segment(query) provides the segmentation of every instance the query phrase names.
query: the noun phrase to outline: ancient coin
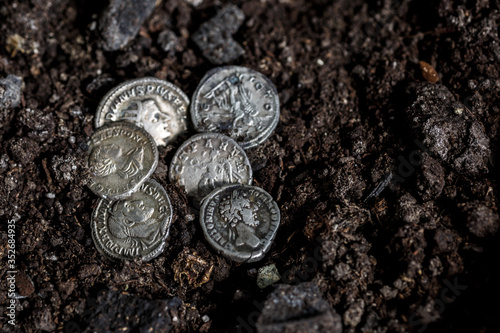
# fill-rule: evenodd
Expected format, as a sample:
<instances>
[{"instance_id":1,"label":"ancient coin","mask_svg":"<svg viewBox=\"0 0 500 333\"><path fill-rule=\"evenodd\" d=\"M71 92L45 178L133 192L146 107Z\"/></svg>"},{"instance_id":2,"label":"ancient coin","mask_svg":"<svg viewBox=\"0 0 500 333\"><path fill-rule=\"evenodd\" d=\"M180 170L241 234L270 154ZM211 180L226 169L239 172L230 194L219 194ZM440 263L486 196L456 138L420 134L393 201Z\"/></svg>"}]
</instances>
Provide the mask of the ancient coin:
<instances>
[{"instance_id":1,"label":"ancient coin","mask_svg":"<svg viewBox=\"0 0 500 333\"><path fill-rule=\"evenodd\" d=\"M89 145L89 158L88 163L91 174L91 179L88 186L95 193L103 198L115 199L125 197L136 191L150 176L156 168L158 161L158 150L153 138L144 130L131 123L123 122L113 122L96 130L92 136Z\"/></svg>"},{"instance_id":2,"label":"ancient coin","mask_svg":"<svg viewBox=\"0 0 500 333\"><path fill-rule=\"evenodd\" d=\"M91 227L94 243L99 252L109 258L130 260L139 259L146 261L150 260L162 253L165 247L165 241L169 233L169 229L172 222L172 207L168 196L164 188L154 180L148 179L136 192L126 199L116 200L100 199L92 215Z\"/></svg>"},{"instance_id":3,"label":"ancient coin","mask_svg":"<svg viewBox=\"0 0 500 333\"><path fill-rule=\"evenodd\" d=\"M244 185L228 185L215 190L204 199L200 212L200 223L206 239L214 249L231 260L239 262L254 262L261 259L269 249L278 229L280 221L280 212L277 204L268 193L259 187Z\"/></svg>"},{"instance_id":4,"label":"ancient coin","mask_svg":"<svg viewBox=\"0 0 500 333\"><path fill-rule=\"evenodd\" d=\"M169 82L154 78L149 77L127 81L119 85L107 93L103 98L98 106L95 121L96 129L108 122L117 121L126 121L131 122L144 129L152 135L158 145L164 145L175 140L180 133L184 132L187 128L187 111L189 104L189 99L180 89L180 88Z\"/></svg>"},{"instance_id":5,"label":"ancient coin","mask_svg":"<svg viewBox=\"0 0 500 333\"><path fill-rule=\"evenodd\" d=\"M279 119L279 98L274 84L263 74L248 68L236 66L226 66L213 69L206 74L194 93L190 110L191 116L195 129L200 132L218 132L229 136L236 141L245 149L257 146L266 140L272 133L276 127Z\"/></svg>"},{"instance_id":6,"label":"ancient coin","mask_svg":"<svg viewBox=\"0 0 500 333\"><path fill-rule=\"evenodd\" d=\"M172 159L169 172L170 181L184 187L187 194L194 197L198 202L211 192L214 189L223 185L236 183L245 184L251 184L252 180L252 168L244 150L232 139L224 135L216 133L202 133L194 136L189 139L180 146Z\"/></svg>"}]
</instances>

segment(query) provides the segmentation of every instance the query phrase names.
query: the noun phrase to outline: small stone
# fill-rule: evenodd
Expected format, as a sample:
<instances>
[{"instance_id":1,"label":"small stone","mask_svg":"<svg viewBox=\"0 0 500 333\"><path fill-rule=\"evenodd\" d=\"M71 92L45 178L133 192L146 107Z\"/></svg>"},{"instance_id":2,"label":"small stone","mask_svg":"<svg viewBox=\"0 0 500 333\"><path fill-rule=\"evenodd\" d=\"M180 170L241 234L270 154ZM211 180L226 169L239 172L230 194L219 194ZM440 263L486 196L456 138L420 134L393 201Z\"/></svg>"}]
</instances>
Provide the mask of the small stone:
<instances>
[{"instance_id":1,"label":"small stone","mask_svg":"<svg viewBox=\"0 0 500 333\"><path fill-rule=\"evenodd\" d=\"M89 265L82 265L79 272L79 278L82 280L88 277L98 275L101 273L101 268L99 265L95 264L91 264Z\"/></svg>"},{"instance_id":2,"label":"small stone","mask_svg":"<svg viewBox=\"0 0 500 333\"><path fill-rule=\"evenodd\" d=\"M419 62L419 63L421 71L422 71L422 76L428 81L432 83L436 83L439 79L439 76L433 66L426 62L422 61Z\"/></svg>"},{"instance_id":3,"label":"small stone","mask_svg":"<svg viewBox=\"0 0 500 333\"><path fill-rule=\"evenodd\" d=\"M0 80L0 109L5 109L18 107L20 103L21 98L21 94L22 78L18 76L12 75L8 75L8 76Z\"/></svg>"},{"instance_id":4,"label":"small stone","mask_svg":"<svg viewBox=\"0 0 500 333\"><path fill-rule=\"evenodd\" d=\"M243 22L245 17L242 11L236 5L228 4L222 8L218 14L208 21L202 24L199 29L192 37L194 41L201 50L204 57L214 64L222 64L230 62L236 59L245 53L244 49L231 36L235 33Z\"/></svg>"},{"instance_id":5,"label":"small stone","mask_svg":"<svg viewBox=\"0 0 500 333\"><path fill-rule=\"evenodd\" d=\"M160 46L162 50L170 54L170 55L174 55L178 50L179 52L180 45L178 36L171 30L169 29L165 29L160 33L158 37L157 42Z\"/></svg>"},{"instance_id":6,"label":"small stone","mask_svg":"<svg viewBox=\"0 0 500 333\"><path fill-rule=\"evenodd\" d=\"M273 284L273 283L278 282L281 278L281 277L275 265L276 264L270 264L259 269L257 279L257 284L259 288L263 289Z\"/></svg>"},{"instance_id":7,"label":"small stone","mask_svg":"<svg viewBox=\"0 0 500 333\"><path fill-rule=\"evenodd\" d=\"M204 323L205 321L205 323L210 321L210 317L207 315L203 315L205 316L201 316L203 317L201 318Z\"/></svg>"},{"instance_id":8,"label":"small stone","mask_svg":"<svg viewBox=\"0 0 500 333\"><path fill-rule=\"evenodd\" d=\"M31 320L37 330L42 331L52 332L56 330L56 325L53 320L50 307L45 307L35 311L31 316Z\"/></svg>"},{"instance_id":9,"label":"small stone","mask_svg":"<svg viewBox=\"0 0 500 333\"><path fill-rule=\"evenodd\" d=\"M467 205L466 209L468 208L467 226L472 234L478 237L484 237L495 234L497 232L500 225L500 219L497 213L488 207L483 204L479 202L474 202Z\"/></svg>"},{"instance_id":10,"label":"small stone","mask_svg":"<svg viewBox=\"0 0 500 333\"><path fill-rule=\"evenodd\" d=\"M334 333L342 333L342 321L340 315L336 313L322 297L318 287L314 282L304 282L295 286L287 285L279 285L276 290L270 294L265 303L256 325L257 332L264 333L292 332L297 333L323 332Z\"/></svg>"},{"instance_id":11,"label":"small stone","mask_svg":"<svg viewBox=\"0 0 500 333\"><path fill-rule=\"evenodd\" d=\"M126 46L137 34L142 24L155 8L156 0L145 0L141 1L127 0L111 0L109 5L101 15L99 22L99 29L101 33L102 41L102 48L106 51L116 51Z\"/></svg>"},{"instance_id":12,"label":"small stone","mask_svg":"<svg viewBox=\"0 0 500 333\"><path fill-rule=\"evenodd\" d=\"M410 104L406 111L409 123L418 139L426 148L432 157L445 162L458 172L467 176L476 176L488 172L491 159L491 152L489 139L486 134L484 125L474 116L474 110L465 113L465 106L457 100L454 94L441 84L424 83L410 85L407 92L409 96Z\"/></svg>"}]
</instances>

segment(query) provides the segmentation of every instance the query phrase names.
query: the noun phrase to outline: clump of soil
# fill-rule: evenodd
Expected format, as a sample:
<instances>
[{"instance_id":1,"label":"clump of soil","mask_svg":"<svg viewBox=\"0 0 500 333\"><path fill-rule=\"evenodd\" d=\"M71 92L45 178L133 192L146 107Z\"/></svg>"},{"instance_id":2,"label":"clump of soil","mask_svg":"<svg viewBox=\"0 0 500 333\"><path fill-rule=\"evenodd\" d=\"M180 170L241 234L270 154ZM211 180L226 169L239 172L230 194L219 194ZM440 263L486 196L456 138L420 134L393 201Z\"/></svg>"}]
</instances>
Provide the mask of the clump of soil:
<instances>
[{"instance_id":1,"label":"clump of soil","mask_svg":"<svg viewBox=\"0 0 500 333\"><path fill-rule=\"evenodd\" d=\"M200 1L169 0L157 1L151 15L127 12L143 22L140 28L117 26L124 35L114 43L104 25L117 23L101 19L108 3L76 0L14 0L0 4L0 219L16 221L17 328L1 320L0 330L32 332L62 330L79 332L123 325L136 329L154 327L173 332L198 331L207 332L268 330L294 324L276 305L263 310L263 304L293 304L292 297L297 299L296 324L313 325L314 318L330 327L347 332L498 331L499 274L492 269L499 260L498 229L500 90L500 9L497 1L336 0ZM153 177L165 187L175 208L174 219L165 253L151 262L109 262L96 251L91 238L90 217L97 198L87 189L88 173L85 161L97 103L111 87L129 78L153 76L173 82L191 96L203 75L214 66L192 39L203 23L215 17L225 3L237 5L244 14L243 23L226 37L238 51L230 64L250 67L268 76L275 83L281 100L281 119L275 132L263 145L247 151L254 170L255 184L269 192L279 204L282 220L274 245L261 263L237 264L220 257L207 245L186 195L168 182L167 168L179 142L159 148L160 162ZM285 286L260 289L256 284L258 268L275 263ZM0 254L4 263L7 259L7 223L0 224ZM9 304L5 266L1 265L0 304ZM312 294L319 304L310 304L302 296ZM143 310L160 306L157 317ZM130 317L118 317L125 307Z\"/></svg>"}]
</instances>

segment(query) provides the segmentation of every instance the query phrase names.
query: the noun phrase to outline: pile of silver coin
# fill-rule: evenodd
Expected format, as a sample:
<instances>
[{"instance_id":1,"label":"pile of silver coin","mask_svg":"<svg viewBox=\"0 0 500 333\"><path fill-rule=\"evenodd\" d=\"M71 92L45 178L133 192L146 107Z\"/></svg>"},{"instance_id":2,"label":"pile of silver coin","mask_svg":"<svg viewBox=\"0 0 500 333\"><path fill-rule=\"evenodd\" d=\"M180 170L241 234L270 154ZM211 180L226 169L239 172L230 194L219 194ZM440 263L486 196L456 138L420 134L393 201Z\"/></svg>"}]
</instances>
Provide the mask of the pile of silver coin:
<instances>
[{"instance_id":1,"label":"pile of silver coin","mask_svg":"<svg viewBox=\"0 0 500 333\"><path fill-rule=\"evenodd\" d=\"M272 134L279 120L279 98L273 83L261 73L244 67L228 66L213 69L203 77L193 96L191 104L185 93L172 83L154 78L141 78L124 82L107 93L99 104L95 119L96 130L90 139L88 164L92 175L89 187L100 199L92 215L92 236L96 247L106 258L149 261L163 252L172 222L173 211L168 194L162 186L151 178L158 163L158 146L174 143L188 128L188 111L197 134L182 143L171 160L169 171L170 182L184 189L199 212L200 223L206 240L217 252L234 261L251 262L260 260L269 249L278 229L280 218L279 208L271 196L261 188L252 186L252 168L245 151L262 143Z\"/></svg>"}]
</instances>

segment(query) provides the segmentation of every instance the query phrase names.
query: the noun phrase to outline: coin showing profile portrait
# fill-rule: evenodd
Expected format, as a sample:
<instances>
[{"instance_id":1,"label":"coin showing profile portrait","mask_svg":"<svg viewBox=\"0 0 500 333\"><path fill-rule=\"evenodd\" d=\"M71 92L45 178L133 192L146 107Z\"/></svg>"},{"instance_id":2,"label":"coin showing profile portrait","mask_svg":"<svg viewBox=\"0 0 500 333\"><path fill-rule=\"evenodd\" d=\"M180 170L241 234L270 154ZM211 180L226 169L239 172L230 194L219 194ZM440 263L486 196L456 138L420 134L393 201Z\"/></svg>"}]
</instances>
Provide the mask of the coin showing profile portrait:
<instances>
[{"instance_id":1,"label":"coin showing profile portrait","mask_svg":"<svg viewBox=\"0 0 500 333\"><path fill-rule=\"evenodd\" d=\"M224 135L216 133L203 133L195 135L183 143L178 149L172 159L169 172L169 176L171 183L176 184L184 188L188 196L194 197L196 202L200 203L203 198L216 188L228 184L252 184L252 169L245 151L232 139Z\"/></svg>"},{"instance_id":2,"label":"coin showing profile portrait","mask_svg":"<svg viewBox=\"0 0 500 333\"><path fill-rule=\"evenodd\" d=\"M150 77L130 80L122 83L114 88L105 95L98 106L95 119L95 125L97 129L106 123L116 121L127 121L135 124L140 127L145 129L155 140L158 146L165 145L169 142L174 142L178 135L187 130L187 116L189 104L189 98L181 89L170 82Z\"/></svg>"},{"instance_id":3,"label":"coin showing profile portrait","mask_svg":"<svg viewBox=\"0 0 500 333\"><path fill-rule=\"evenodd\" d=\"M264 142L273 132L279 120L279 99L277 91L274 85L266 76L261 73L245 67L235 66L225 66L213 69L204 76L194 93L190 109L191 118L195 128L198 132L215 132L224 134L230 137L240 144L245 149L252 148Z\"/></svg>"},{"instance_id":4,"label":"coin showing profile portrait","mask_svg":"<svg viewBox=\"0 0 500 333\"><path fill-rule=\"evenodd\" d=\"M88 185L91 190L102 198L115 199L128 196L137 190L153 173L158 163L158 149L154 140L148 132L131 123L123 122L113 122L97 129L92 135L90 141L88 163L91 177Z\"/></svg>"},{"instance_id":5,"label":"coin showing profile portrait","mask_svg":"<svg viewBox=\"0 0 500 333\"><path fill-rule=\"evenodd\" d=\"M262 259L270 247L275 237L280 221L280 212L277 204L269 194L261 188L253 186L236 184L224 186L215 190L204 199L200 211L200 223L207 242L219 253L231 260L239 262L254 262Z\"/></svg>"},{"instance_id":6,"label":"coin showing profile portrait","mask_svg":"<svg viewBox=\"0 0 500 333\"><path fill-rule=\"evenodd\" d=\"M162 253L165 247L165 241L168 236L173 214L170 200L164 188L154 180L148 179L136 192L126 199L116 200L100 199L93 213L91 222L92 236L95 245L100 253L111 259L136 260L149 261Z\"/></svg>"}]
</instances>

